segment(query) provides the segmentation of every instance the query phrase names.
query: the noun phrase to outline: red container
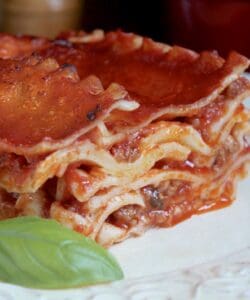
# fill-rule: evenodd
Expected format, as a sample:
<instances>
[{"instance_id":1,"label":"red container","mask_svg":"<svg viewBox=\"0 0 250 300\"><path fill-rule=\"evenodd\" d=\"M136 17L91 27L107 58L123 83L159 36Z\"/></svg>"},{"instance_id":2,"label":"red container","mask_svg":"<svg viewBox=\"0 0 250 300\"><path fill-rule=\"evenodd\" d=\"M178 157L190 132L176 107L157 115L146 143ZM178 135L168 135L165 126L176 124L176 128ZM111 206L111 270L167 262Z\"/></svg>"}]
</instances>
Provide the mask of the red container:
<instances>
[{"instance_id":1,"label":"red container","mask_svg":"<svg viewBox=\"0 0 250 300\"><path fill-rule=\"evenodd\" d=\"M250 58L250 0L169 0L166 8L167 14L167 18L169 22L168 27L170 37L172 43L179 44L198 51L206 49L217 49L221 55L225 55L231 50L236 50Z\"/></svg>"}]
</instances>

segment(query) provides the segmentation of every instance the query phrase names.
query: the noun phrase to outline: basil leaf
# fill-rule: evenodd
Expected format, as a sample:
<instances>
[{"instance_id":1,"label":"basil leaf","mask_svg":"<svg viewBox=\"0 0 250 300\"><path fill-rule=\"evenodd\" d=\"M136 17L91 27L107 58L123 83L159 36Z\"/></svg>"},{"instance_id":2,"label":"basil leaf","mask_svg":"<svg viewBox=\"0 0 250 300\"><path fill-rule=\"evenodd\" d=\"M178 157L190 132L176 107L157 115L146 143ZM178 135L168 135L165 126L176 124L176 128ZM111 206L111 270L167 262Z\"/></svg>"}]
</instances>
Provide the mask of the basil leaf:
<instances>
[{"instance_id":1,"label":"basil leaf","mask_svg":"<svg viewBox=\"0 0 250 300\"><path fill-rule=\"evenodd\" d=\"M111 254L93 241L71 230L64 227L55 221L43 219L35 217L19 217L0 222L0 280L10 283L35 288L41 288L52 289L77 287L87 285L106 282L121 279L123 274L118 264Z\"/></svg>"}]
</instances>

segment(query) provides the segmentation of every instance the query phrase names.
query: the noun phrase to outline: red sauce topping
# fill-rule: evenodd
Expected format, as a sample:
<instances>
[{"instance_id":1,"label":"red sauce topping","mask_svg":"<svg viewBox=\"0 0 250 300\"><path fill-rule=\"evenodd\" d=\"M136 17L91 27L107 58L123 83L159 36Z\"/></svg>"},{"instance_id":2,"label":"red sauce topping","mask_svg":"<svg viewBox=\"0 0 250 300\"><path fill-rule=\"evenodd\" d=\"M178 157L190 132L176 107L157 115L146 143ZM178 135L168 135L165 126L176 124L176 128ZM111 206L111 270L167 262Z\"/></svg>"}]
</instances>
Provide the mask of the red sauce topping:
<instances>
[{"instance_id":1,"label":"red sauce topping","mask_svg":"<svg viewBox=\"0 0 250 300\"><path fill-rule=\"evenodd\" d=\"M66 39L51 41L28 38L18 38L6 36L0 36L0 41L4 41L1 50L7 53L1 57L15 57L30 56L27 60L22 61L0 61L0 117L0 137L16 145L32 145L41 141L45 138L61 139L84 127L101 115L112 102L112 94L101 96L102 87L100 82L92 77L88 80L79 81L78 74L83 80L91 74L99 77L105 89L113 82L121 84L129 93L131 97L142 105L134 112L119 112L115 118L133 124L138 124L163 107L174 106L183 106L194 103L212 93L215 89L220 87L223 80L235 70L244 70L248 65L247 59L235 53L231 54L226 62L214 52L205 52L200 55L185 48L160 46L149 39L139 39L135 35L118 32L107 33L103 40L90 43L73 44ZM36 50L36 54L49 59L41 62L36 58L29 55L32 51ZM5 39L13 41L12 43L17 45L14 50L8 49L4 42ZM61 65L61 69L57 64L51 57L55 58Z\"/></svg>"},{"instance_id":2,"label":"red sauce topping","mask_svg":"<svg viewBox=\"0 0 250 300\"><path fill-rule=\"evenodd\" d=\"M100 81L95 77L89 77L81 82L74 68L67 65L60 68L54 59L40 60L32 57L22 61L0 61L0 127L0 138L17 145L32 145L41 141L46 138L53 139L62 139L82 128L89 125L97 118L104 114L114 101L111 91L106 90L104 93Z\"/></svg>"},{"instance_id":3,"label":"red sauce topping","mask_svg":"<svg viewBox=\"0 0 250 300\"><path fill-rule=\"evenodd\" d=\"M26 55L31 55L34 51L39 50L40 50L49 46L49 42L47 39L39 37L21 36L19 37L6 34L0 33L0 58L8 59L10 58L28 56Z\"/></svg>"},{"instance_id":4,"label":"red sauce topping","mask_svg":"<svg viewBox=\"0 0 250 300\"><path fill-rule=\"evenodd\" d=\"M213 91L221 86L223 80L233 72L236 67L246 69L249 61L236 53L232 53L226 62L218 55L214 52L204 52L200 55L189 50L179 47L173 47L166 51L155 43L148 39L144 38L141 46L131 46L135 43L136 37L132 34L128 34L117 31L108 33L102 41L90 43L73 44L71 48L58 45L51 46L44 50L38 53L45 57L55 57L59 63L70 63L76 66L81 78L93 74L100 78L105 88L112 82L120 83L129 93L132 98L138 101L141 105L135 112L131 113L123 112L119 114L119 118L133 123L137 123L141 122L151 114L159 109L170 105L181 106L194 103L210 95Z\"/></svg>"}]
</instances>

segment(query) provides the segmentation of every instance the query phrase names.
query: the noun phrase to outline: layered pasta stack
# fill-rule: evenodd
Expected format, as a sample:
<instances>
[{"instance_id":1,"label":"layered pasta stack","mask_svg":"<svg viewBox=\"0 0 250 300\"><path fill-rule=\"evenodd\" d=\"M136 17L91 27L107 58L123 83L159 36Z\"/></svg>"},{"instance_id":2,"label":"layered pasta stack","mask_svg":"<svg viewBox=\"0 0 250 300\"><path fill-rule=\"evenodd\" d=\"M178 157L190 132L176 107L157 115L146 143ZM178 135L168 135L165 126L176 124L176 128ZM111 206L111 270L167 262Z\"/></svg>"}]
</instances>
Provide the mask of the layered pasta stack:
<instances>
[{"instance_id":1,"label":"layered pasta stack","mask_svg":"<svg viewBox=\"0 0 250 300\"><path fill-rule=\"evenodd\" d=\"M250 158L249 138L250 134L249 118L250 114L243 102L250 94L250 82L241 75L249 66L249 60L233 51L225 61L215 52L197 53L177 46L171 47L139 36L118 31L105 34L99 30L89 34L82 32L67 32L54 40L4 35L0 36L0 152L0 184L1 190L0 215L1 219L24 215L34 215L46 218L52 218L108 247L129 237L139 235L151 227L166 227L171 226L191 216L229 205L234 199L238 179L246 175L246 168Z\"/></svg>"}]
</instances>

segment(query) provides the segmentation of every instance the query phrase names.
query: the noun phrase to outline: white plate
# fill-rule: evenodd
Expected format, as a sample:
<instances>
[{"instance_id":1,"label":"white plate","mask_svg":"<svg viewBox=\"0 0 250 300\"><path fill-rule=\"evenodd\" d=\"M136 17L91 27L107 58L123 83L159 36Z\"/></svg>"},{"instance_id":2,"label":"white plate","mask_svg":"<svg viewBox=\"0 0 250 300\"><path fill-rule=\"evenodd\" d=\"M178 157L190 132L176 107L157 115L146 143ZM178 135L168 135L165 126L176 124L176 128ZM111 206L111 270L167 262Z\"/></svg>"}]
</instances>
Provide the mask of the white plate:
<instances>
[{"instance_id":1,"label":"white plate","mask_svg":"<svg viewBox=\"0 0 250 300\"><path fill-rule=\"evenodd\" d=\"M193 217L171 228L150 230L141 237L130 239L112 247L111 251L120 263L125 274L124 280L110 284L78 289L55 291L38 290L28 289L8 284L0 283L0 300L123 300L127 299L136 300L149 300L153 299L160 300L186 300L190 299L201 300L215 300L219 299L228 300L250 300L250 177L239 184L238 188L237 199L230 207ZM250 108L250 98L247 104Z\"/></svg>"}]
</instances>

